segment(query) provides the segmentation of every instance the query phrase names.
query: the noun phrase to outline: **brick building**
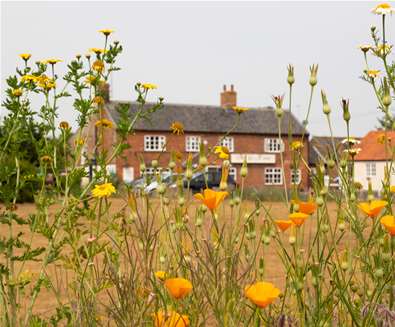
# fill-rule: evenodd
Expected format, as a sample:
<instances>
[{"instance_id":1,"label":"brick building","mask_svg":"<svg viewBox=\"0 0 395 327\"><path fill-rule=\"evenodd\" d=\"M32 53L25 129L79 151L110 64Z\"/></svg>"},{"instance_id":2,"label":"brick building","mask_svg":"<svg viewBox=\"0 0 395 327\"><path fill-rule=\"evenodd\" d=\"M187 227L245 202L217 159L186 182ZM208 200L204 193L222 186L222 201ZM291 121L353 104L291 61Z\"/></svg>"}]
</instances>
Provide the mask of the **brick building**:
<instances>
[{"instance_id":1,"label":"brick building","mask_svg":"<svg viewBox=\"0 0 395 327\"><path fill-rule=\"evenodd\" d=\"M230 152L231 169L230 174L234 176L236 182L240 180L240 170L243 159L247 158L249 172L245 182L247 187L261 188L265 186L276 187L284 187L284 181L279 152L283 153L285 168L285 178L288 189L292 180L300 184L301 189L307 190L308 184L308 174L305 167L300 166L295 176L291 171L291 155L288 144L288 125L290 120L295 140L301 140L304 129L291 113L284 111L281 128L284 133L282 139L278 138L277 119L272 107L252 108L248 111L241 114L239 122L234 128L238 114L231 110L225 109L236 105L237 94L232 84L229 90L225 86L220 96L220 106L215 106L165 103L163 108L153 114L150 121L139 121L135 126L135 133L128 138L129 148L124 151L124 158L118 158L107 167L108 171L116 174L120 180L128 182L140 177L138 154L142 156L146 162L148 173L152 171L150 164L151 160L159 158L159 165L166 168L170 158L170 151L179 151L185 159L188 153L192 153L197 157L200 142L204 142L209 148L219 144L220 139L231 130L230 134L222 140L222 145L227 146ZM116 109L121 102L113 101L106 101L104 116L110 120L116 125L119 120L119 115ZM95 128L92 122L83 133L88 135L87 149L87 156L92 158L92 144L94 144ZM114 130L106 130L104 146L108 148L112 147L116 140L116 136ZM170 125L175 121L180 121L184 126L184 135L175 135L170 132ZM308 133L304 138L303 157L308 163ZM131 115L137 112L137 103L129 102ZM214 168L219 165L218 161L213 163L208 169Z\"/></svg>"}]
</instances>

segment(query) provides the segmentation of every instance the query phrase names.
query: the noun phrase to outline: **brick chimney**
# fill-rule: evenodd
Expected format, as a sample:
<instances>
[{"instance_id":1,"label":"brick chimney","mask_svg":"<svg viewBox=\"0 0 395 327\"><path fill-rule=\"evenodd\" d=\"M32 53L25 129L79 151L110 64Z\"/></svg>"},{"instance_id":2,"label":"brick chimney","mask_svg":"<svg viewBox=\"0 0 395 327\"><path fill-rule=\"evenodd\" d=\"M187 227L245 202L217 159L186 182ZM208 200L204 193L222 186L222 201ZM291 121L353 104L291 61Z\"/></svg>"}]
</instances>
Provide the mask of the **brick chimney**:
<instances>
[{"instance_id":1,"label":"brick chimney","mask_svg":"<svg viewBox=\"0 0 395 327\"><path fill-rule=\"evenodd\" d=\"M109 83L101 82L98 86L98 91L99 95L103 97L106 103L110 101L110 87Z\"/></svg>"},{"instance_id":2,"label":"brick chimney","mask_svg":"<svg viewBox=\"0 0 395 327\"><path fill-rule=\"evenodd\" d=\"M230 108L237 105L237 94L235 90L234 91L234 87L233 83L230 87L230 91L229 89L228 91L226 85L223 86L223 90L220 95L220 103L221 107L228 108Z\"/></svg>"}]
</instances>

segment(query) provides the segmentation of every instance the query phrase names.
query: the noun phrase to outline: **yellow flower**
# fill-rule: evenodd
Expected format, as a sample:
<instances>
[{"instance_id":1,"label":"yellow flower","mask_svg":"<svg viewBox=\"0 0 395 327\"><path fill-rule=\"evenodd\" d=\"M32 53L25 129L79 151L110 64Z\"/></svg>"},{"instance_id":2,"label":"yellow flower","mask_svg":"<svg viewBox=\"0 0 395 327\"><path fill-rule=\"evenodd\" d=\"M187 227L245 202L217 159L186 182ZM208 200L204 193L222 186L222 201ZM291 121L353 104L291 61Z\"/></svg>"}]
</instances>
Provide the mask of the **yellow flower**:
<instances>
[{"instance_id":1,"label":"yellow flower","mask_svg":"<svg viewBox=\"0 0 395 327\"><path fill-rule=\"evenodd\" d=\"M100 60L96 60L92 65L92 69L100 73L103 72L104 68L104 62Z\"/></svg>"},{"instance_id":2,"label":"yellow flower","mask_svg":"<svg viewBox=\"0 0 395 327\"><path fill-rule=\"evenodd\" d=\"M229 160L229 149L225 146L215 146L214 149L214 153L218 154L218 157L221 159Z\"/></svg>"},{"instance_id":3,"label":"yellow flower","mask_svg":"<svg viewBox=\"0 0 395 327\"><path fill-rule=\"evenodd\" d=\"M245 288L245 296L252 302L260 308L264 308L269 305L273 302L278 298L280 294L280 290L271 283L265 282L258 282L252 285L247 285Z\"/></svg>"},{"instance_id":4,"label":"yellow flower","mask_svg":"<svg viewBox=\"0 0 395 327\"><path fill-rule=\"evenodd\" d=\"M48 91L49 90L56 87L56 85L55 81L51 78L50 78L43 74L44 75L40 75L42 76L37 77L35 81L39 87L43 88L43 89Z\"/></svg>"},{"instance_id":5,"label":"yellow flower","mask_svg":"<svg viewBox=\"0 0 395 327\"><path fill-rule=\"evenodd\" d=\"M145 90L148 90L157 89L157 85L149 83L143 83L142 86Z\"/></svg>"},{"instance_id":6,"label":"yellow flower","mask_svg":"<svg viewBox=\"0 0 395 327\"><path fill-rule=\"evenodd\" d=\"M380 72L380 70L367 70L366 73L368 76L368 77L373 78L375 78L379 76Z\"/></svg>"},{"instance_id":7,"label":"yellow flower","mask_svg":"<svg viewBox=\"0 0 395 327\"><path fill-rule=\"evenodd\" d=\"M24 75L23 77L22 75L21 81L24 82L30 83L31 82L36 82L37 80L37 76L31 75Z\"/></svg>"},{"instance_id":8,"label":"yellow flower","mask_svg":"<svg viewBox=\"0 0 395 327\"><path fill-rule=\"evenodd\" d=\"M170 129L173 134L180 135L184 134L184 126L181 122L177 121L175 121L171 124Z\"/></svg>"},{"instance_id":9,"label":"yellow flower","mask_svg":"<svg viewBox=\"0 0 395 327\"><path fill-rule=\"evenodd\" d=\"M381 223L389 233L391 236L395 236L395 217L391 215L385 215L387 216L383 216L380 220Z\"/></svg>"},{"instance_id":10,"label":"yellow flower","mask_svg":"<svg viewBox=\"0 0 395 327\"><path fill-rule=\"evenodd\" d=\"M280 230L284 232L285 231L294 224L293 223L291 220L276 220L274 221L277 226Z\"/></svg>"},{"instance_id":11,"label":"yellow flower","mask_svg":"<svg viewBox=\"0 0 395 327\"><path fill-rule=\"evenodd\" d=\"M106 50L101 48L90 48L89 51L93 52L97 55L102 54L106 52Z\"/></svg>"},{"instance_id":12,"label":"yellow flower","mask_svg":"<svg viewBox=\"0 0 395 327\"><path fill-rule=\"evenodd\" d=\"M388 143L389 142L391 142L391 137L385 137L387 136L383 133L381 133L377 138L377 142L381 144L384 144L387 138Z\"/></svg>"},{"instance_id":13,"label":"yellow flower","mask_svg":"<svg viewBox=\"0 0 395 327\"><path fill-rule=\"evenodd\" d=\"M213 211L214 210L218 207L228 194L228 192L215 191L210 189L204 189L203 194L199 193L198 193L194 195L195 199L199 200L208 208Z\"/></svg>"},{"instance_id":14,"label":"yellow flower","mask_svg":"<svg viewBox=\"0 0 395 327\"><path fill-rule=\"evenodd\" d=\"M383 3L378 5L371 10L371 12L375 14L380 15L392 14L393 10L394 12L394 8L392 8L390 4L386 3Z\"/></svg>"},{"instance_id":15,"label":"yellow flower","mask_svg":"<svg viewBox=\"0 0 395 327\"><path fill-rule=\"evenodd\" d=\"M345 149L342 151L348 154L352 157L353 157L358 154L361 150L361 148L353 148L349 149Z\"/></svg>"},{"instance_id":16,"label":"yellow flower","mask_svg":"<svg viewBox=\"0 0 395 327\"><path fill-rule=\"evenodd\" d=\"M103 97L99 96L95 96L92 100L92 102L99 106L102 105L104 105L105 101Z\"/></svg>"},{"instance_id":17,"label":"yellow flower","mask_svg":"<svg viewBox=\"0 0 395 327\"><path fill-rule=\"evenodd\" d=\"M13 89L11 93L12 93L12 95L16 97L20 97L22 94L23 93L21 89L19 88L15 89Z\"/></svg>"},{"instance_id":18,"label":"yellow flower","mask_svg":"<svg viewBox=\"0 0 395 327\"><path fill-rule=\"evenodd\" d=\"M366 53L367 52L371 49L372 49L372 46L370 45L360 45L359 48L360 48L362 52Z\"/></svg>"},{"instance_id":19,"label":"yellow flower","mask_svg":"<svg viewBox=\"0 0 395 327\"><path fill-rule=\"evenodd\" d=\"M114 30L110 29L102 29L100 30L98 31L106 36L110 36L109 35L114 32Z\"/></svg>"},{"instance_id":20,"label":"yellow flower","mask_svg":"<svg viewBox=\"0 0 395 327\"><path fill-rule=\"evenodd\" d=\"M186 315L181 315L178 313L174 311L169 311L159 310L157 313L153 314L154 318L154 326L157 327L186 327L190 325L189 317Z\"/></svg>"},{"instance_id":21,"label":"yellow flower","mask_svg":"<svg viewBox=\"0 0 395 327\"><path fill-rule=\"evenodd\" d=\"M162 281L166 279L167 273L164 271L157 271L156 270L155 275L158 279L162 280Z\"/></svg>"},{"instance_id":22,"label":"yellow flower","mask_svg":"<svg viewBox=\"0 0 395 327\"><path fill-rule=\"evenodd\" d=\"M106 128L111 128L113 127L113 123L109 120L104 118L100 120L95 123L95 126L98 127L102 126Z\"/></svg>"},{"instance_id":23,"label":"yellow flower","mask_svg":"<svg viewBox=\"0 0 395 327\"><path fill-rule=\"evenodd\" d=\"M115 187L111 184L113 183L105 183L103 184L95 185L95 187L92 191L92 196L98 198L107 197L116 192Z\"/></svg>"},{"instance_id":24,"label":"yellow flower","mask_svg":"<svg viewBox=\"0 0 395 327\"><path fill-rule=\"evenodd\" d=\"M300 141L293 141L291 144L291 150L296 151L303 148L304 146L302 142Z\"/></svg>"},{"instance_id":25,"label":"yellow flower","mask_svg":"<svg viewBox=\"0 0 395 327\"><path fill-rule=\"evenodd\" d=\"M368 217L374 218L378 216L382 210L382 209L386 207L388 203L387 201L379 200L372 200L374 201L366 202L362 202L358 204L359 209L365 213Z\"/></svg>"},{"instance_id":26,"label":"yellow flower","mask_svg":"<svg viewBox=\"0 0 395 327\"><path fill-rule=\"evenodd\" d=\"M96 81L97 79L98 78L93 75L88 75L87 77L86 75L85 82L87 84L94 84Z\"/></svg>"},{"instance_id":27,"label":"yellow flower","mask_svg":"<svg viewBox=\"0 0 395 327\"><path fill-rule=\"evenodd\" d=\"M238 114L240 114L249 110L249 108L236 106L234 106L233 105L232 110Z\"/></svg>"},{"instance_id":28,"label":"yellow flower","mask_svg":"<svg viewBox=\"0 0 395 327\"><path fill-rule=\"evenodd\" d=\"M52 161L52 158L50 156L46 155L45 155L41 157L41 159L44 163L48 163Z\"/></svg>"},{"instance_id":29,"label":"yellow flower","mask_svg":"<svg viewBox=\"0 0 395 327\"><path fill-rule=\"evenodd\" d=\"M29 53L23 53L19 55L20 57L21 58L25 61L29 60L31 58L31 54Z\"/></svg>"},{"instance_id":30,"label":"yellow flower","mask_svg":"<svg viewBox=\"0 0 395 327\"><path fill-rule=\"evenodd\" d=\"M390 53L392 48L392 45L385 44L381 44L374 48L373 51L376 56L381 56L386 55Z\"/></svg>"},{"instance_id":31,"label":"yellow flower","mask_svg":"<svg viewBox=\"0 0 395 327\"><path fill-rule=\"evenodd\" d=\"M395 193L395 186L391 186L390 188L390 192L393 193Z\"/></svg>"},{"instance_id":32,"label":"yellow flower","mask_svg":"<svg viewBox=\"0 0 395 327\"><path fill-rule=\"evenodd\" d=\"M191 293L193 287L191 283L191 282L186 279L182 278L169 278L171 279L166 279L164 283L165 286L173 297L176 299L180 299L186 296L190 293Z\"/></svg>"},{"instance_id":33,"label":"yellow flower","mask_svg":"<svg viewBox=\"0 0 395 327\"><path fill-rule=\"evenodd\" d=\"M55 65L57 63L62 61L63 60L52 58L42 61L43 64L48 64Z\"/></svg>"},{"instance_id":34,"label":"yellow flower","mask_svg":"<svg viewBox=\"0 0 395 327\"><path fill-rule=\"evenodd\" d=\"M62 129L69 129L69 127L70 127L68 122L66 121L62 121L61 123L60 121L59 127Z\"/></svg>"},{"instance_id":35,"label":"yellow flower","mask_svg":"<svg viewBox=\"0 0 395 327\"><path fill-rule=\"evenodd\" d=\"M306 220L309 216L310 215L300 212L295 212L291 214L289 214L288 218L298 227L302 226Z\"/></svg>"},{"instance_id":36,"label":"yellow flower","mask_svg":"<svg viewBox=\"0 0 395 327\"><path fill-rule=\"evenodd\" d=\"M354 138L350 137L348 138L346 138L341 141L342 144L347 144L352 145L359 144L360 142L360 141Z\"/></svg>"}]
</instances>

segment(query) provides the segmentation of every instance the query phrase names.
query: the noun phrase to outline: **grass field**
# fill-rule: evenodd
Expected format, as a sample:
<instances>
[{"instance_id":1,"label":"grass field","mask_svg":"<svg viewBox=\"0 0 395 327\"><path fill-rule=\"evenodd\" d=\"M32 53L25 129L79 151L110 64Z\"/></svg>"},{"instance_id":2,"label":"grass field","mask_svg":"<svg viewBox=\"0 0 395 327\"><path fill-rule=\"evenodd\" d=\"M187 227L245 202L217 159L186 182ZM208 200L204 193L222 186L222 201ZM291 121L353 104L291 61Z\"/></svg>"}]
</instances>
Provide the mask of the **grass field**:
<instances>
[{"instance_id":1,"label":"grass field","mask_svg":"<svg viewBox=\"0 0 395 327\"><path fill-rule=\"evenodd\" d=\"M46 316L53 311L58 301L66 303L72 300L67 293L70 275L70 271L66 270L61 264L56 263L49 266L46 272L56 284L54 289L62 290L58 293L58 297L50 290L43 290L39 295L38 301L35 306L35 313ZM264 257L266 266L265 276L267 280L273 282L280 287L284 285L284 276L283 267L277 254L277 248L273 240L269 246L265 247ZM283 203L279 202L265 202L260 212L258 221L264 222L268 214L275 218L285 218L287 215L287 209ZM25 241L29 241L32 237L32 245L37 246L47 247L47 240L37 235L32 235L27 226L17 226L13 233L23 232ZM30 261L25 263L24 267L17 266L17 269L27 270L33 274L33 280L36 278L40 270L41 262L32 262ZM305 243L309 242L310 235L313 235L316 227L314 215L304 226ZM35 204L18 204L17 213L25 217L34 212L35 212ZM111 212L115 213L125 209L125 200L118 198L114 198L111 203ZM245 201L242 208L244 212L250 212L255 208L255 204L251 201ZM336 209L336 205L334 202L327 204L332 217ZM230 216L230 207L227 200L224 204L225 216ZM7 228L0 231L0 237L5 237L8 232ZM193 200L188 210L192 212L197 205ZM158 208L158 202L154 198L153 205L155 211L155 204ZM286 233L280 237L288 238L289 233ZM53 206L52 211L55 211L57 207ZM232 221L228 221L227 224L232 224ZM0 210L5 209L0 206Z\"/></svg>"}]
</instances>

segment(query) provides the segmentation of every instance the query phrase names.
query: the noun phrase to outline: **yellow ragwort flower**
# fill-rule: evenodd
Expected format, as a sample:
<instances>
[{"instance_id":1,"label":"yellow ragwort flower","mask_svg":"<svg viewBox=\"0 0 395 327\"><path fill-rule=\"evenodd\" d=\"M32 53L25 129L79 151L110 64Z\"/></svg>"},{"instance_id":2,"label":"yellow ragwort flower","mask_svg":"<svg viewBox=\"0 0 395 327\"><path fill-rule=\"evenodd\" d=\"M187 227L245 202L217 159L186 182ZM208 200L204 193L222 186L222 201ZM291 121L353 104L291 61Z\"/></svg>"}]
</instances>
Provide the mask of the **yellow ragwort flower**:
<instances>
[{"instance_id":1,"label":"yellow ragwort flower","mask_svg":"<svg viewBox=\"0 0 395 327\"><path fill-rule=\"evenodd\" d=\"M98 106L106 104L105 103L105 101L103 97L99 96L95 96L92 100L92 102Z\"/></svg>"},{"instance_id":2,"label":"yellow ragwort flower","mask_svg":"<svg viewBox=\"0 0 395 327\"><path fill-rule=\"evenodd\" d=\"M384 208L387 206L388 202L383 200L372 200L374 201L366 202L360 202L358 205L359 209L365 213L368 217L374 218L378 216L382 210Z\"/></svg>"},{"instance_id":3,"label":"yellow ragwort flower","mask_svg":"<svg viewBox=\"0 0 395 327\"><path fill-rule=\"evenodd\" d=\"M141 86L146 90L148 90L157 89L157 85L149 83L143 83Z\"/></svg>"},{"instance_id":4,"label":"yellow ragwort flower","mask_svg":"<svg viewBox=\"0 0 395 327\"><path fill-rule=\"evenodd\" d=\"M302 149L304 146L302 142L300 141L293 141L290 146L291 148L291 150L296 151Z\"/></svg>"},{"instance_id":5,"label":"yellow ragwort flower","mask_svg":"<svg viewBox=\"0 0 395 327\"><path fill-rule=\"evenodd\" d=\"M372 49L372 46L370 45L360 45L359 47L361 51L365 53Z\"/></svg>"},{"instance_id":6,"label":"yellow ragwort flower","mask_svg":"<svg viewBox=\"0 0 395 327\"><path fill-rule=\"evenodd\" d=\"M368 76L369 77L374 79L375 78L379 76L380 72L380 70L367 70L366 73Z\"/></svg>"},{"instance_id":7,"label":"yellow ragwort flower","mask_svg":"<svg viewBox=\"0 0 395 327\"><path fill-rule=\"evenodd\" d=\"M380 15L392 14L392 13L394 10L389 3L383 3L379 4L370 11L375 14Z\"/></svg>"},{"instance_id":8,"label":"yellow ragwort flower","mask_svg":"<svg viewBox=\"0 0 395 327\"><path fill-rule=\"evenodd\" d=\"M158 279L162 280L162 281L166 279L167 273L164 271L157 271L156 270L155 275Z\"/></svg>"},{"instance_id":9,"label":"yellow ragwort flower","mask_svg":"<svg viewBox=\"0 0 395 327\"><path fill-rule=\"evenodd\" d=\"M240 114L249 110L249 108L237 106L233 106L231 109L238 114Z\"/></svg>"},{"instance_id":10,"label":"yellow ragwort flower","mask_svg":"<svg viewBox=\"0 0 395 327\"><path fill-rule=\"evenodd\" d=\"M380 220L380 221L384 228L388 231L391 236L395 236L395 217L391 215L384 215Z\"/></svg>"},{"instance_id":11,"label":"yellow ragwort flower","mask_svg":"<svg viewBox=\"0 0 395 327\"><path fill-rule=\"evenodd\" d=\"M114 30L110 29L102 29L98 31L106 36L108 36L114 32L115 32Z\"/></svg>"},{"instance_id":12,"label":"yellow ragwort flower","mask_svg":"<svg viewBox=\"0 0 395 327\"><path fill-rule=\"evenodd\" d=\"M48 77L44 74L36 78L35 82L38 84L36 85L47 91L51 90L51 89L56 87L56 83L55 83L54 79Z\"/></svg>"},{"instance_id":13,"label":"yellow ragwort flower","mask_svg":"<svg viewBox=\"0 0 395 327\"><path fill-rule=\"evenodd\" d=\"M31 75L24 75L23 77L22 75L21 81L25 83L36 82L37 80L37 76Z\"/></svg>"},{"instance_id":14,"label":"yellow ragwort flower","mask_svg":"<svg viewBox=\"0 0 395 327\"><path fill-rule=\"evenodd\" d=\"M228 194L228 192L216 191L210 189L206 189L203 191L203 195L202 193L198 193L194 195L195 199L199 200L209 209L213 211L214 210L218 207Z\"/></svg>"},{"instance_id":15,"label":"yellow ragwort flower","mask_svg":"<svg viewBox=\"0 0 395 327\"><path fill-rule=\"evenodd\" d=\"M186 279L182 278L169 278L171 279L166 279L164 283L165 287L167 288L169 292L175 299L179 299L183 298L189 294L190 294L193 288L192 283Z\"/></svg>"},{"instance_id":16,"label":"yellow ragwort flower","mask_svg":"<svg viewBox=\"0 0 395 327\"><path fill-rule=\"evenodd\" d=\"M66 121L62 121L61 123L60 121L59 128L62 129L69 129L69 127L70 127L68 122Z\"/></svg>"},{"instance_id":17,"label":"yellow ragwort flower","mask_svg":"<svg viewBox=\"0 0 395 327\"><path fill-rule=\"evenodd\" d=\"M393 193L395 193L395 186L391 186L390 188L390 192Z\"/></svg>"},{"instance_id":18,"label":"yellow ragwort flower","mask_svg":"<svg viewBox=\"0 0 395 327\"><path fill-rule=\"evenodd\" d=\"M62 61L63 60L52 58L42 61L43 64L48 64L55 65L57 63Z\"/></svg>"},{"instance_id":19,"label":"yellow ragwort flower","mask_svg":"<svg viewBox=\"0 0 395 327\"><path fill-rule=\"evenodd\" d=\"M218 157L221 159L228 160L229 158L229 149L225 146L215 146L214 149L214 153L218 154Z\"/></svg>"},{"instance_id":20,"label":"yellow ragwort flower","mask_svg":"<svg viewBox=\"0 0 395 327\"><path fill-rule=\"evenodd\" d=\"M109 120L105 118L98 120L95 124L96 127L98 127L102 126L106 128L111 128L113 127L113 123Z\"/></svg>"},{"instance_id":21,"label":"yellow ragwort flower","mask_svg":"<svg viewBox=\"0 0 395 327\"><path fill-rule=\"evenodd\" d=\"M31 57L31 54L29 53L23 53L19 55L21 59L22 58L24 61L28 61Z\"/></svg>"},{"instance_id":22,"label":"yellow ragwort flower","mask_svg":"<svg viewBox=\"0 0 395 327\"><path fill-rule=\"evenodd\" d=\"M92 65L92 69L100 73L104 71L104 62L100 60L96 60Z\"/></svg>"},{"instance_id":23,"label":"yellow ragwort flower","mask_svg":"<svg viewBox=\"0 0 395 327\"><path fill-rule=\"evenodd\" d=\"M111 195L116 192L116 190L112 183L103 183L105 184L101 184L95 185L94 190L93 188L92 193L93 197L100 198L107 197Z\"/></svg>"},{"instance_id":24,"label":"yellow ragwort flower","mask_svg":"<svg viewBox=\"0 0 395 327\"><path fill-rule=\"evenodd\" d=\"M247 285L245 288L245 296L252 302L256 305L261 308L265 308L277 299L281 293L279 289L275 287L272 283L264 282L257 282L252 285Z\"/></svg>"},{"instance_id":25,"label":"yellow ragwort flower","mask_svg":"<svg viewBox=\"0 0 395 327\"><path fill-rule=\"evenodd\" d=\"M175 121L171 124L170 129L173 134L179 135L183 135L184 133L184 126L181 122L177 121Z\"/></svg>"},{"instance_id":26,"label":"yellow ragwort flower","mask_svg":"<svg viewBox=\"0 0 395 327\"><path fill-rule=\"evenodd\" d=\"M13 89L11 92L13 96L18 97L20 97L21 96L23 92L22 89L18 88L17 89Z\"/></svg>"},{"instance_id":27,"label":"yellow ragwort flower","mask_svg":"<svg viewBox=\"0 0 395 327\"><path fill-rule=\"evenodd\" d=\"M381 44L374 48L373 51L376 56L381 56L386 55L390 53L392 49L392 45L385 44Z\"/></svg>"},{"instance_id":28,"label":"yellow ragwort flower","mask_svg":"<svg viewBox=\"0 0 395 327\"><path fill-rule=\"evenodd\" d=\"M294 224L293 223L291 220L276 220L274 221L277 226L280 230L284 232L285 231Z\"/></svg>"},{"instance_id":29,"label":"yellow ragwort flower","mask_svg":"<svg viewBox=\"0 0 395 327\"><path fill-rule=\"evenodd\" d=\"M87 77L86 75L85 82L87 84L93 84L97 81L97 77L93 75L88 75Z\"/></svg>"},{"instance_id":30,"label":"yellow ragwort flower","mask_svg":"<svg viewBox=\"0 0 395 327\"><path fill-rule=\"evenodd\" d=\"M306 220L309 216L310 215L300 212L295 212L290 214L289 214L288 218L293 222L295 226L299 227L303 225Z\"/></svg>"},{"instance_id":31,"label":"yellow ragwort flower","mask_svg":"<svg viewBox=\"0 0 395 327\"><path fill-rule=\"evenodd\" d=\"M169 311L159 310L157 313L153 314L154 320L154 326L157 327L186 327L190 325L189 317L186 315L181 315L178 313L174 311Z\"/></svg>"},{"instance_id":32,"label":"yellow ragwort flower","mask_svg":"<svg viewBox=\"0 0 395 327\"><path fill-rule=\"evenodd\" d=\"M101 48L90 48L89 51L92 52L93 52L97 55L102 54L106 52L106 50Z\"/></svg>"}]
</instances>

